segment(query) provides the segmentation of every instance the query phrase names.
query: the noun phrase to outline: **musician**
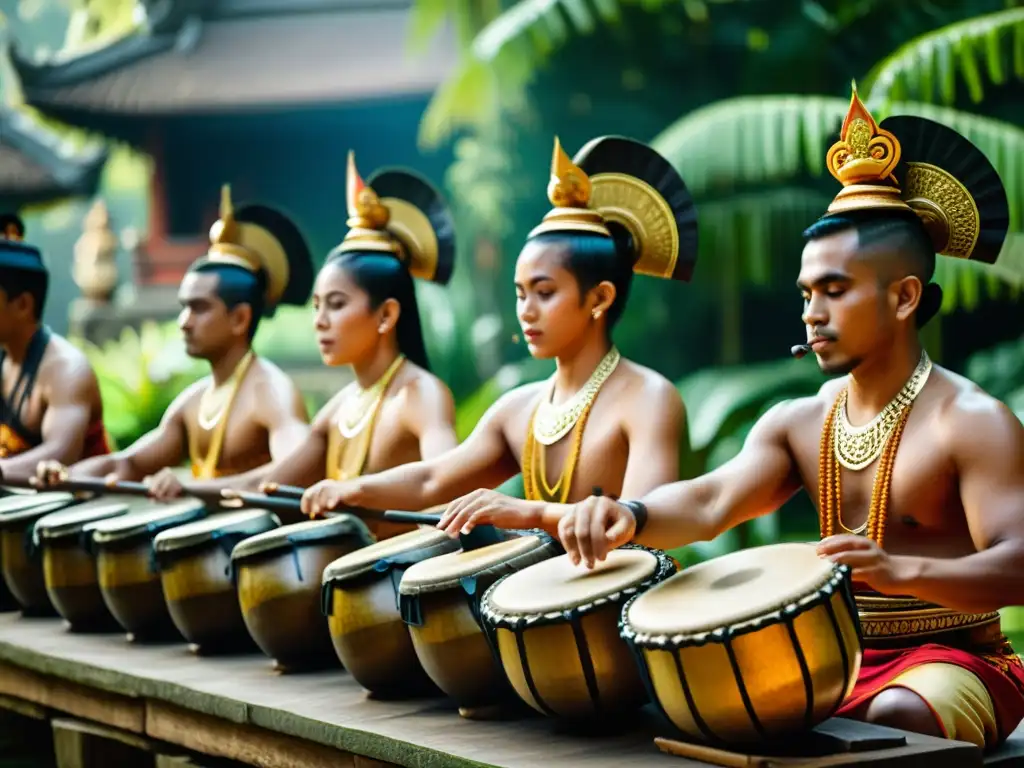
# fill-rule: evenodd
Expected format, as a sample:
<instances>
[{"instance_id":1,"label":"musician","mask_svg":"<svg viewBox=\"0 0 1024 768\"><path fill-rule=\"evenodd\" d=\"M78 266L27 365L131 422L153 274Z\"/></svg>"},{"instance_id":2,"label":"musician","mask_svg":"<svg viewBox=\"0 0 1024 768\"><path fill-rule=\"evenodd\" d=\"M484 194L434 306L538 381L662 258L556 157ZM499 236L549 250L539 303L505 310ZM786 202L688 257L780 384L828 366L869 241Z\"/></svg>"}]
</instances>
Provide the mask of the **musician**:
<instances>
[{"instance_id":1,"label":"musician","mask_svg":"<svg viewBox=\"0 0 1024 768\"><path fill-rule=\"evenodd\" d=\"M188 457L196 491L218 491L240 482L260 482L271 465L308 438L307 412L299 389L278 366L255 355L251 345L262 315L271 313L282 303L301 305L307 301L312 281L312 263L306 243L295 225L280 212L256 204L234 210L227 186L223 187L220 218L211 229L209 251L191 266L178 291L182 309L179 320L188 355L209 361L212 373L180 393L167 410L159 426L123 451L74 464L69 470L54 464L40 465L38 472L43 484L60 481L69 473L72 477L107 476L110 481L146 481L154 498L164 501L182 495L182 485L173 469Z\"/></svg>"},{"instance_id":2,"label":"musician","mask_svg":"<svg viewBox=\"0 0 1024 768\"><path fill-rule=\"evenodd\" d=\"M17 215L5 214L0 217L0 474L28 476L40 460L72 462L84 457L106 454L109 450L103 423L103 410L97 378L84 354L67 340L52 332L41 320L47 295L49 275L38 248L24 242L25 226Z\"/></svg>"},{"instance_id":3,"label":"musician","mask_svg":"<svg viewBox=\"0 0 1024 768\"><path fill-rule=\"evenodd\" d=\"M922 348L917 330L938 310L942 293L932 280L936 254L994 262L1007 232L1008 208L1002 184L986 157L950 128L917 117L893 117L877 126L855 93L838 142L828 152L829 171L844 185L825 216L807 230L798 285L803 297L807 341L823 371L844 375L824 385L817 395L776 405L755 425L738 457L705 476L659 488L636 501L592 498L564 512L557 529L572 559L591 565L628 540L664 549L713 538L740 523L774 511L802 487L817 500L822 538L818 554L851 567L866 648L856 688L837 714L990 747L1007 738L1024 716L1024 667L1000 630L998 609L1024 601L1024 427L1009 409L962 377L933 364Z\"/></svg>"},{"instance_id":4,"label":"musician","mask_svg":"<svg viewBox=\"0 0 1024 768\"><path fill-rule=\"evenodd\" d=\"M534 527L547 502L579 501L600 484L606 494L636 496L677 478L684 407L676 388L661 375L622 358L612 339L612 330L624 310L634 271L663 278L689 279L696 259L696 213L685 185L668 163L647 146L627 139L605 137L592 141L571 161L556 139L548 195L554 207L529 236L516 264L517 315L532 356L556 360L556 372L549 380L520 387L499 398L461 445L439 457L357 479L323 482L307 490L301 509L312 516L346 505L417 510L458 500L445 514L452 516L462 509L489 510L494 523L504 525L503 510L522 527ZM489 490L522 471L525 500Z\"/></svg>"},{"instance_id":5,"label":"musician","mask_svg":"<svg viewBox=\"0 0 1024 768\"><path fill-rule=\"evenodd\" d=\"M459 444L454 427L454 399L446 384L431 372L413 282L414 277L446 285L452 273L456 246L452 215L441 195L417 174L396 170L379 171L364 183L350 151L347 168L348 232L341 244L331 251L316 279L313 296L314 324L324 363L329 366L350 365L356 379L329 401L314 418L310 437L271 470L262 490L272 490L277 484L308 486L326 478L347 480L445 453ZM378 538L385 538L410 526L366 521Z\"/></svg>"}]
</instances>

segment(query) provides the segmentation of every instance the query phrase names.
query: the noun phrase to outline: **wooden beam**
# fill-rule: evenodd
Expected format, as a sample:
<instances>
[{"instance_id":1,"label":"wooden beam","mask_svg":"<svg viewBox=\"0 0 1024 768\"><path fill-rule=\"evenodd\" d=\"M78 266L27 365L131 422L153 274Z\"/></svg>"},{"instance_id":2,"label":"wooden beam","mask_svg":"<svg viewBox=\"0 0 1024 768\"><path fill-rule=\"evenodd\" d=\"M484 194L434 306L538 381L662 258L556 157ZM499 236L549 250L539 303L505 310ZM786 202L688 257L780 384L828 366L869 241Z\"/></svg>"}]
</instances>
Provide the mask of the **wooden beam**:
<instances>
[{"instance_id":1,"label":"wooden beam","mask_svg":"<svg viewBox=\"0 0 1024 768\"><path fill-rule=\"evenodd\" d=\"M137 735L69 718L55 718L52 722L54 751L58 768L108 768L112 766L132 766L136 768L152 768L154 764L153 745L147 740Z\"/></svg>"}]
</instances>

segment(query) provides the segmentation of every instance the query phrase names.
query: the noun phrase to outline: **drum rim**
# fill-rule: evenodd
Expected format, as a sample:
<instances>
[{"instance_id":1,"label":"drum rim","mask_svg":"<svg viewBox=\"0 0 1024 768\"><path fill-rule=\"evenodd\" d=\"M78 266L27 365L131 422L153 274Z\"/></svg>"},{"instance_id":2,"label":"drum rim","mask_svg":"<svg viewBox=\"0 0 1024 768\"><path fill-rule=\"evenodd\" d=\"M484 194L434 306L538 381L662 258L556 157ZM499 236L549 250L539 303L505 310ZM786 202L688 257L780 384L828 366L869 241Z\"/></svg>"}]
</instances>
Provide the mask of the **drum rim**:
<instances>
[{"instance_id":1,"label":"drum rim","mask_svg":"<svg viewBox=\"0 0 1024 768\"><path fill-rule=\"evenodd\" d=\"M47 502L21 509L13 510L9 512L0 512L0 531L20 523L31 523L48 515L78 506L80 502L71 494L66 494L67 499L53 499Z\"/></svg>"},{"instance_id":2,"label":"drum rim","mask_svg":"<svg viewBox=\"0 0 1024 768\"><path fill-rule=\"evenodd\" d=\"M670 577L679 571L679 566L676 560L664 551L637 544L627 544L617 548L624 550L636 550L650 552L656 559L655 570L641 582L607 594L596 597L578 606L551 611L531 613L510 613L495 607L492 602L494 592L503 581L523 571L514 572L503 576L484 593L480 606L481 617L494 628L518 629L541 626L559 623L589 614L609 605L627 601Z\"/></svg>"},{"instance_id":3,"label":"drum rim","mask_svg":"<svg viewBox=\"0 0 1024 768\"><path fill-rule=\"evenodd\" d=\"M80 536L89 524L126 515L130 510L130 506L127 502L112 501L97 504L91 508L85 505L78 505L54 511L36 521L33 530L33 537L40 542L44 542ZM72 518L67 522L60 520L47 520L52 517L65 516ZM74 515L81 515L82 519L76 519Z\"/></svg>"},{"instance_id":4,"label":"drum rim","mask_svg":"<svg viewBox=\"0 0 1024 768\"><path fill-rule=\"evenodd\" d=\"M399 594L406 598L415 598L422 595L436 593L459 587L465 579L477 578L481 573L497 567L512 567L513 571L521 570L515 567L521 560L531 560L530 564L541 560L532 560L538 553L551 549L561 549L557 539L541 529L525 529L516 533L522 534L488 546L492 547L522 538L535 537L539 540L536 546L506 559L487 566L482 566L469 573L426 584L409 585L405 577L409 571L403 572L403 577L399 585ZM452 554L462 550L455 550Z\"/></svg>"},{"instance_id":5,"label":"drum rim","mask_svg":"<svg viewBox=\"0 0 1024 768\"><path fill-rule=\"evenodd\" d=\"M845 591L849 610L856 616L856 611L852 590L852 572L848 565L835 564L822 584L811 594L782 606L736 622L730 626L704 630L687 635L664 633L647 633L636 630L629 622L628 615L633 603L644 595L638 594L629 599L622 607L619 619L619 634L630 646L655 650L675 650L728 641L773 625L780 624L828 602L838 593Z\"/></svg>"},{"instance_id":6,"label":"drum rim","mask_svg":"<svg viewBox=\"0 0 1024 768\"><path fill-rule=\"evenodd\" d=\"M363 547L374 541L369 529L363 521L354 515L345 513L318 520L307 520L271 528L248 537L235 546L231 554L232 562L238 564L267 555L288 552L301 547L333 543L339 540L353 539L365 541ZM301 525L295 537L290 537L286 532L290 529L294 530ZM280 540L274 539L275 535L281 535Z\"/></svg>"},{"instance_id":7,"label":"drum rim","mask_svg":"<svg viewBox=\"0 0 1024 768\"><path fill-rule=\"evenodd\" d=\"M127 525L124 529L107 530L105 524L108 520L126 522L135 515L148 514L145 511L134 512L130 511L124 515L91 522L83 529L83 533L91 534L93 542L99 546L122 543L147 538L151 539L164 530L199 520L206 516L207 508L201 500L182 501L174 505L166 505L166 517L158 517L146 524Z\"/></svg>"},{"instance_id":8,"label":"drum rim","mask_svg":"<svg viewBox=\"0 0 1024 768\"><path fill-rule=\"evenodd\" d=\"M422 528L408 533L436 532L439 536L433 542L429 540L411 545L407 548L397 550L385 556L379 557L340 573L334 573L335 564L345 559L352 557L362 550L357 550L342 556L328 565L324 570L322 577L322 587L341 587L355 580L360 580L372 573L383 579L390 571L398 569L403 570L418 562L459 550L458 540L453 539L441 531L431 528ZM413 558L417 554L421 555L413 562L399 564L390 562L390 558ZM382 568L378 565L383 561L388 561L388 565ZM391 539L385 539L375 543L386 544Z\"/></svg>"},{"instance_id":9,"label":"drum rim","mask_svg":"<svg viewBox=\"0 0 1024 768\"><path fill-rule=\"evenodd\" d=\"M205 518L169 528L157 534L153 541L154 550L158 552L180 552L210 545L216 545L218 537L228 533L236 533L251 536L281 526L279 517L268 510L260 508L251 508L222 515L212 514ZM234 523L198 533L190 533L179 538L172 534L179 528L218 519L225 519L232 515L241 515L242 513L259 514ZM270 526L251 532L244 527L259 522Z\"/></svg>"}]
</instances>

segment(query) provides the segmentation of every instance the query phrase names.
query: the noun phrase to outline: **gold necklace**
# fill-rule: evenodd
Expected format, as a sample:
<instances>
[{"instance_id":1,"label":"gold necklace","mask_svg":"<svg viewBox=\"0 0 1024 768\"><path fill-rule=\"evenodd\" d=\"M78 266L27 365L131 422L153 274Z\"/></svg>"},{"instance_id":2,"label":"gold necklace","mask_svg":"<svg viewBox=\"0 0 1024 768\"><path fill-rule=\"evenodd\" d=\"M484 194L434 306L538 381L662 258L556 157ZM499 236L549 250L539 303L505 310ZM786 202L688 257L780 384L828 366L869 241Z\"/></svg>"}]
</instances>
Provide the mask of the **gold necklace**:
<instances>
[{"instance_id":1,"label":"gold necklace","mask_svg":"<svg viewBox=\"0 0 1024 768\"><path fill-rule=\"evenodd\" d=\"M843 389L839 396L837 426L834 430L834 452L842 467L855 471L863 469L878 459L904 413L919 395L926 383L932 368L932 364L926 352L922 352L921 359L911 376L894 398L867 424L855 428L849 421L847 411L848 389Z\"/></svg>"},{"instance_id":2,"label":"gold necklace","mask_svg":"<svg viewBox=\"0 0 1024 768\"><path fill-rule=\"evenodd\" d=\"M208 387L201 396L197 419L200 427L207 431L212 430L224 416L229 400L231 400L238 383L247 371L254 357L254 352L250 349L236 366L229 377L221 385Z\"/></svg>"},{"instance_id":3,"label":"gold necklace","mask_svg":"<svg viewBox=\"0 0 1024 768\"><path fill-rule=\"evenodd\" d=\"M615 370L620 360L620 352L613 346L598 365L586 383L574 396L556 407L547 397L541 400L534 414L532 431L535 439L543 445L548 446L554 444L568 433L575 425L583 413L591 404L604 383Z\"/></svg>"},{"instance_id":4,"label":"gold necklace","mask_svg":"<svg viewBox=\"0 0 1024 768\"><path fill-rule=\"evenodd\" d=\"M353 385L359 389L354 393L345 398L338 410L336 419L339 430L345 439L351 439L360 433L367 426L392 379L406 358L400 353L385 372L376 382L366 389L358 388L358 384Z\"/></svg>"}]
</instances>

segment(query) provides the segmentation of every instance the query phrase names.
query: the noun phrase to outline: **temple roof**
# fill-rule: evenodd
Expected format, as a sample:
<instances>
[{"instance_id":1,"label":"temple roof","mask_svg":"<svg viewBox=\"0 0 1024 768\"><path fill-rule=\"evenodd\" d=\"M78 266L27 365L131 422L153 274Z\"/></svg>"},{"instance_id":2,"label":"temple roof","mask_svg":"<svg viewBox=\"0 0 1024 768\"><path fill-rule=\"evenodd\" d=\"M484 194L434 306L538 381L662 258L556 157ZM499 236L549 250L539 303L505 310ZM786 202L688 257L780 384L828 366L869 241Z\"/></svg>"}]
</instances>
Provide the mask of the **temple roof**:
<instances>
[{"instance_id":1,"label":"temple roof","mask_svg":"<svg viewBox=\"0 0 1024 768\"><path fill-rule=\"evenodd\" d=\"M95 143L80 147L56 134L23 112L10 107L0 106L0 211L15 209L25 205L46 202L72 196L92 196L96 191L101 173L107 157L107 150L103 144Z\"/></svg>"},{"instance_id":2,"label":"temple roof","mask_svg":"<svg viewBox=\"0 0 1024 768\"><path fill-rule=\"evenodd\" d=\"M120 118L208 114L351 102L398 96L428 94L452 71L456 62L456 45L443 33L414 55L409 50L410 1L388 0L146 0L147 21L139 31L103 47L69 57L59 55L45 61L30 61L15 50L12 56L27 103L64 120L85 113Z\"/></svg>"}]
</instances>

